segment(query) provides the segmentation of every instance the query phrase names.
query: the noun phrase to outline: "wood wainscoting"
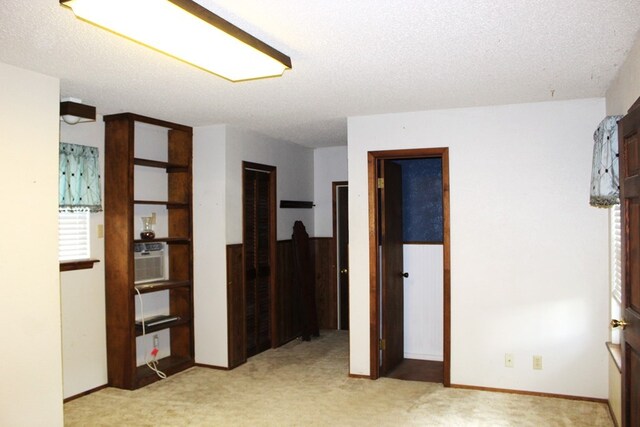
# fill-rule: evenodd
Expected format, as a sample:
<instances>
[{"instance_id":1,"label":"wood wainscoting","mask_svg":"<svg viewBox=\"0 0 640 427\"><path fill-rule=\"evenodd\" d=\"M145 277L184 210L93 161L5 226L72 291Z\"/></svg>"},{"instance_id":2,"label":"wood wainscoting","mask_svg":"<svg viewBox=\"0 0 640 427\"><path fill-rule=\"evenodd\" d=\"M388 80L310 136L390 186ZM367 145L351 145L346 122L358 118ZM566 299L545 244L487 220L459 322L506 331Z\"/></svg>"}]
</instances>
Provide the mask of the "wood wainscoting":
<instances>
[{"instance_id":1,"label":"wood wainscoting","mask_svg":"<svg viewBox=\"0 0 640 427\"><path fill-rule=\"evenodd\" d=\"M278 347L300 336L301 332L300 297L300 289L293 279L293 245L291 240L281 240L276 243L276 328L278 335L272 347ZM233 244L226 247L227 260L227 295L228 329L228 348L229 370L246 362L246 341L243 276L243 244ZM309 238L310 250L314 273L319 329L337 329L337 289L335 263L335 240L331 238Z\"/></svg>"},{"instance_id":2,"label":"wood wainscoting","mask_svg":"<svg viewBox=\"0 0 640 427\"><path fill-rule=\"evenodd\" d=\"M234 244L226 246L227 285L228 349L228 361L229 369L234 368L246 362L246 346L245 313L243 277L243 244Z\"/></svg>"}]
</instances>

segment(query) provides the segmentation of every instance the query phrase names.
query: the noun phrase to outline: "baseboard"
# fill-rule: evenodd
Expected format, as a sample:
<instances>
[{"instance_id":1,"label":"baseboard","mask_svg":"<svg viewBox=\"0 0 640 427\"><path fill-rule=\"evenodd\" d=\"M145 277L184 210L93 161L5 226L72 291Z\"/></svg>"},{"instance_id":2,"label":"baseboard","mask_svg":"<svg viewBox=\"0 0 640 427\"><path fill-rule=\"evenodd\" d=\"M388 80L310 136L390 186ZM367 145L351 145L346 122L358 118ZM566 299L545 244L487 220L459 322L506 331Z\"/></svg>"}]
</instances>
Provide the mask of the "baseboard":
<instances>
[{"instance_id":1,"label":"baseboard","mask_svg":"<svg viewBox=\"0 0 640 427\"><path fill-rule=\"evenodd\" d=\"M200 363L195 363L194 366L204 368L210 369L217 370L229 371L231 368L213 365L204 364Z\"/></svg>"},{"instance_id":2,"label":"baseboard","mask_svg":"<svg viewBox=\"0 0 640 427\"><path fill-rule=\"evenodd\" d=\"M372 378L368 375L354 374L349 373L348 376L349 378L360 379L370 379Z\"/></svg>"},{"instance_id":3,"label":"baseboard","mask_svg":"<svg viewBox=\"0 0 640 427\"><path fill-rule=\"evenodd\" d=\"M107 388L109 384L105 384L86 391L69 397L64 399L62 403L67 403L78 398L83 397L101 390Z\"/></svg>"},{"instance_id":4,"label":"baseboard","mask_svg":"<svg viewBox=\"0 0 640 427\"><path fill-rule=\"evenodd\" d=\"M496 388L478 386L455 384L450 384L451 389L452 388L475 390L504 393L526 395L542 397L558 398L571 400L595 402L598 403L604 403L608 405L608 400L606 399L588 397L567 395L560 394L539 392L519 390Z\"/></svg>"}]
</instances>

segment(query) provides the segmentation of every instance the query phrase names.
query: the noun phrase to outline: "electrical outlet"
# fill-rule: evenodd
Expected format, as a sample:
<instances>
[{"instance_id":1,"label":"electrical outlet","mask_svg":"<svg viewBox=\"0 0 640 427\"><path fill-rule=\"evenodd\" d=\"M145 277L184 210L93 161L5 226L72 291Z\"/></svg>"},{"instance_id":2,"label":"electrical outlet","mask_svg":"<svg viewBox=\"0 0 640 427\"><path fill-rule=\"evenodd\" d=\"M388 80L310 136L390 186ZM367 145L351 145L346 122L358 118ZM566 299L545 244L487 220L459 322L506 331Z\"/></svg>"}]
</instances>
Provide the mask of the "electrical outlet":
<instances>
[{"instance_id":1,"label":"electrical outlet","mask_svg":"<svg viewBox=\"0 0 640 427\"><path fill-rule=\"evenodd\" d=\"M159 338L157 334L156 333L153 337L153 345L154 349L158 349L159 347Z\"/></svg>"},{"instance_id":2,"label":"electrical outlet","mask_svg":"<svg viewBox=\"0 0 640 427\"><path fill-rule=\"evenodd\" d=\"M534 355L533 358L533 369L536 370L542 370L542 356L538 355Z\"/></svg>"},{"instance_id":3,"label":"electrical outlet","mask_svg":"<svg viewBox=\"0 0 640 427\"><path fill-rule=\"evenodd\" d=\"M103 238L104 236L104 225L102 224L98 224L97 227L97 237L99 238Z\"/></svg>"},{"instance_id":4,"label":"electrical outlet","mask_svg":"<svg viewBox=\"0 0 640 427\"><path fill-rule=\"evenodd\" d=\"M152 212L151 217L150 223L155 225L156 223L156 212Z\"/></svg>"},{"instance_id":5,"label":"electrical outlet","mask_svg":"<svg viewBox=\"0 0 640 427\"><path fill-rule=\"evenodd\" d=\"M507 353L505 355L505 367L512 368L514 367L514 359L513 354Z\"/></svg>"}]
</instances>

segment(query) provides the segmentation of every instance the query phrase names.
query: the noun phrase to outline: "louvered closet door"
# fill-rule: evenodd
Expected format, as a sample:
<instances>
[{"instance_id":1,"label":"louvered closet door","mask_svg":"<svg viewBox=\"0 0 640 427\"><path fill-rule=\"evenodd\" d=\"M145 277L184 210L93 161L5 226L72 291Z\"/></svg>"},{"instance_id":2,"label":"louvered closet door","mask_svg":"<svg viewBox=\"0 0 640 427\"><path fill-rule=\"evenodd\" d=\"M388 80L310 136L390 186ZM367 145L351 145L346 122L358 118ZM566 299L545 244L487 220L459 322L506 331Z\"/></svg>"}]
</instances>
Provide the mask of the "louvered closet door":
<instances>
[{"instance_id":1,"label":"louvered closet door","mask_svg":"<svg viewBox=\"0 0 640 427\"><path fill-rule=\"evenodd\" d=\"M271 347L270 314L270 258L269 225L270 221L269 198L269 173L251 170L245 170L244 181L244 248L245 270L245 293L247 352L247 358Z\"/></svg>"}]
</instances>

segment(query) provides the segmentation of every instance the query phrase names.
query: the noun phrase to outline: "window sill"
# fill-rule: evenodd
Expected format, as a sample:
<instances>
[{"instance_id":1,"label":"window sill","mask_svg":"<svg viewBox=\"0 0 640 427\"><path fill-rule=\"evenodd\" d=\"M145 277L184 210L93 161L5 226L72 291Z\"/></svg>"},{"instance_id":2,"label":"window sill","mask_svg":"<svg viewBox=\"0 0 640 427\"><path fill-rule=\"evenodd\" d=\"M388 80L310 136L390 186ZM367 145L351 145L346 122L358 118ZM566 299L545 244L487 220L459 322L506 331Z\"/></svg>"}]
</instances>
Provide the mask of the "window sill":
<instances>
[{"instance_id":1,"label":"window sill","mask_svg":"<svg viewBox=\"0 0 640 427\"><path fill-rule=\"evenodd\" d=\"M88 259L86 260L76 260L66 261L60 262L60 270L61 272L65 271L69 271L85 269L92 269L94 264L101 261L94 259Z\"/></svg>"},{"instance_id":2,"label":"window sill","mask_svg":"<svg viewBox=\"0 0 640 427\"><path fill-rule=\"evenodd\" d=\"M619 344L614 344L610 342L606 343L607 348L619 371L621 371L621 348Z\"/></svg>"}]
</instances>

